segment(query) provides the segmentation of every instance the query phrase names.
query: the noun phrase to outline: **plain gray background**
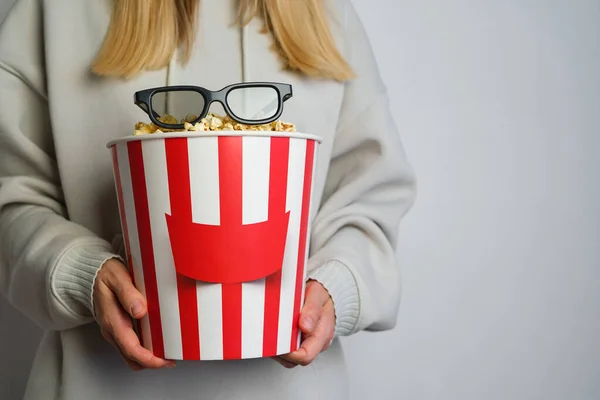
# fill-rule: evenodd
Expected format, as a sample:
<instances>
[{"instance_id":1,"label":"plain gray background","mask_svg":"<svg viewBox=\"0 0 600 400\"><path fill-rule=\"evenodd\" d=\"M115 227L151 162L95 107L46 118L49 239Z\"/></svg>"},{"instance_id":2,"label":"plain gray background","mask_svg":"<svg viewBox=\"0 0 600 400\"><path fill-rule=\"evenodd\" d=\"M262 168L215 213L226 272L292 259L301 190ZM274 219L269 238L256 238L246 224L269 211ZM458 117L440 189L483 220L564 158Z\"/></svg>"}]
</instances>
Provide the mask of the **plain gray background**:
<instances>
[{"instance_id":1,"label":"plain gray background","mask_svg":"<svg viewBox=\"0 0 600 400\"><path fill-rule=\"evenodd\" d=\"M400 255L404 279L403 300L397 329L388 333L360 334L344 340L352 377L354 399L469 400L600 399L600 181L600 3L596 0L447 1L441 0L360 0L355 1L366 25L391 94L393 110L407 150L419 178L420 194L416 205L403 224ZM19 399L39 332L0 300L0 399ZM9 0L0 0L0 16L8 7Z\"/></svg>"}]
</instances>

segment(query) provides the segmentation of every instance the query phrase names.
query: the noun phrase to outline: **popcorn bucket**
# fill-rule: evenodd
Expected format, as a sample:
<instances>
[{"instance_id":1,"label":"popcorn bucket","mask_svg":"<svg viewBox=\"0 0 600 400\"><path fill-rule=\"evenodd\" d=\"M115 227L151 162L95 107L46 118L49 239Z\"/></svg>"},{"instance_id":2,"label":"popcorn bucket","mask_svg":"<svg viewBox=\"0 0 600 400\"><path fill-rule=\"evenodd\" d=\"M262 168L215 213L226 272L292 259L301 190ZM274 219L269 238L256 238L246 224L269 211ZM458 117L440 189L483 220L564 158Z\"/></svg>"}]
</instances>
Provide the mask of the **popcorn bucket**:
<instances>
[{"instance_id":1,"label":"popcorn bucket","mask_svg":"<svg viewBox=\"0 0 600 400\"><path fill-rule=\"evenodd\" d=\"M110 142L126 255L134 283L147 300L149 313L136 324L142 343L158 357L174 360L222 360L267 357L289 353L299 347L298 319L304 299L312 187L317 148L320 141L318 137L299 133L234 131L230 132L185 132L126 137Z\"/></svg>"}]
</instances>

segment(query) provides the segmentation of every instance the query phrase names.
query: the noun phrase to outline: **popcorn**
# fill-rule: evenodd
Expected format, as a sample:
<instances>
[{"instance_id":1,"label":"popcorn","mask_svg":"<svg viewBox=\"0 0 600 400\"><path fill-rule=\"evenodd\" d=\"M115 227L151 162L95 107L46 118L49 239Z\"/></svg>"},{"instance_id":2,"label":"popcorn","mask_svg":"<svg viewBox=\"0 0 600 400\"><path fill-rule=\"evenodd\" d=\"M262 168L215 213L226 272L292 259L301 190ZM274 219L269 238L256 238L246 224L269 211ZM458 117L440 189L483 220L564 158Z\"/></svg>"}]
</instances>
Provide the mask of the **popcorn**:
<instances>
[{"instance_id":1,"label":"popcorn","mask_svg":"<svg viewBox=\"0 0 600 400\"><path fill-rule=\"evenodd\" d=\"M213 116L210 121L210 126L211 130L219 130L217 129L223 126L223 120L215 116Z\"/></svg>"},{"instance_id":2,"label":"popcorn","mask_svg":"<svg viewBox=\"0 0 600 400\"><path fill-rule=\"evenodd\" d=\"M202 122L199 122L195 124L191 130L192 131L206 131L208 130L206 124Z\"/></svg>"},{"instance_id":3,"label":"popcorn","mask_svg":"<svg viewBox=\"0 0 600 400\"><path fill-rule=\"evenodd\" d=\"M281 121L276 121L275 131L290 132L294 132L295 130L295 128L293 124L286 123Z\"/></svg>"},{"instance_id":4,"label":"popcorn","mask_svg":"<svg viewBox=\"0 0 600 400\"><path fill-rule=\"evenodd\" d=\"M178 124L178 121L174 116L167 114L163 116L158 118L159 121L166 124Z\"/></svg>"},{"instance_id":5,"label":"popcorn","mask_svg":"<svg viewBox=\"0 0 600 400\"><path fill-rule=\"evenodd\" d=\"M194 121L199 117L193 114L188 114L184 119L182 122L188 122L190 123Z\"/></svg>"},{"instance_id":6,"label":"popcorn","mask_svg":"<svg viewBox=\"0 0 600 400\"><path fill-rule=\"evenodd\" d=\"M154 133L156 129L159 129L153 124L148 125L141 122L139 122L135 127L136 132L138 132L142 134Z\"/></svg>"},{"instance_id":7,"label":"popcorn","mask_svg":"<svg viewBox=\"0 0 600 400\"><path fill-rule=\"evenodd\" d=\"M193 123L198 117L192 114L188 114L180 123L173 115L165 115L157 119L162 123L171 124L183 123L184 126L183 131L197 132L218 131L248 131L267 132L271 131L282 132L295 132L296 129L294 124L284 122L279 120L269 124L259 125L249 125L241 124L236 122L228 116L222 116L212 113L210 113L199 122ZM160 128L153 123L138 122L135 126L134 136L159 133L182 131L179 129L170 129Z\"/></svg>"}]
</instances>

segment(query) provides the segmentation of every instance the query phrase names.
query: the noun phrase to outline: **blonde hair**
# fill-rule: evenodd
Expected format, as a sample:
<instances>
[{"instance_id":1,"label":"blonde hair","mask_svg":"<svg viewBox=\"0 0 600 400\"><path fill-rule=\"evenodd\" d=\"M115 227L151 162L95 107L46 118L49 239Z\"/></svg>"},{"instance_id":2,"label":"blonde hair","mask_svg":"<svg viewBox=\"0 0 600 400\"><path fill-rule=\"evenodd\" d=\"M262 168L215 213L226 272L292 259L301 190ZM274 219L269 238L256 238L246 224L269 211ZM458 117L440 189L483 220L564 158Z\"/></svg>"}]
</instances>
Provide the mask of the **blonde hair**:
<instances>
[{"instance_id":1,"label":"blonde hair","mask_svg":"<svg viewBox=\"0 0 600 400\"><path fill-rule=\"evenodd\" d=\"M123 77L128 78L136 75L145 70L157 70L167 66L177 50L181 49L180 61L186 64L189 60L193 50L196 31L199 0L115 0L110 25L102 46L92 66L93 72L102 76ZM269 33L273 40L273 48L278 54L285 68L310 76L343 81L354 78L354 73L337 48L329 26L324 0L239 0L238 23L243 26L256 17L262 18L264 26L263 33Z\"/></svg>"}]
</instances>

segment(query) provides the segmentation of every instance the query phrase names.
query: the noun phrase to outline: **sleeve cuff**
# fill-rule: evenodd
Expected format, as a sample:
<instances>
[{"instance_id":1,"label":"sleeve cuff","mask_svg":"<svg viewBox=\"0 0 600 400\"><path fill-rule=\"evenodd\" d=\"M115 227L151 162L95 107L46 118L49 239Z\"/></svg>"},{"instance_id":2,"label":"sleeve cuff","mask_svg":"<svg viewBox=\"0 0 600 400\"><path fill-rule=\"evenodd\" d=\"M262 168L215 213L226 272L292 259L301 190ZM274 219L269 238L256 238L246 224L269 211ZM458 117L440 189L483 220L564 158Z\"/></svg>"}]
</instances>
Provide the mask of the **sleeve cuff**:
<instances>
[{"instance_id":1,"label":"sleeve cuff","mask_svg":"<svg viewBox=\"0 0 600 400\"><path fill-rule=\"evenodd\" d=\"M358 321L360 313L360 301L358 287L354 276L345 264L336 260L326 262L310 271L308 274L308 279L315 280L322 284L329 293L333 301L336 317L336 323L335 336L346 336L351 335L354 331Z\"/></svg>"},{"instance_id":2,"label":"sleeve cuff","mask_svg":"<svg viewBox=\"0 0 600 400\"><path fill-rule=\"evenodd\" d=\"M51 280L51 289L55 299L66 309L74 315L92 317L94 313L93 300L93 286L99 269L107 260L115 258L121 260L119 256L112 253L109 245L98 241L92 243L78 244L67 250L57 261Z\"/></svg>"}]
</instances>

